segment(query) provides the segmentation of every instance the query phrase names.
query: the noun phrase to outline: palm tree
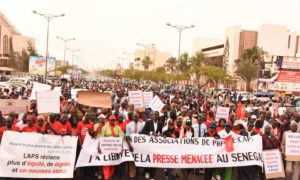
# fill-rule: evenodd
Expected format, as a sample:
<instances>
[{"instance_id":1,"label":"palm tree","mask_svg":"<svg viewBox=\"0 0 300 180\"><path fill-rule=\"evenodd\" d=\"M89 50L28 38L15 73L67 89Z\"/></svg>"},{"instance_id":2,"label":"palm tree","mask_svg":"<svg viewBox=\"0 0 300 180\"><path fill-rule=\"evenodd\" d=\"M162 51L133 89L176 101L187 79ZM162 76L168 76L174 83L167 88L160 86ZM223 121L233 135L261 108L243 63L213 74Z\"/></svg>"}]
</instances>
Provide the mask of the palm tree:
<instances>
[{"instance_id":1,"label":"palm tree","mask_svg":"<svg viewBox=\"0 0 300 180\"><path fill-rule=\"evenodd\" d=\"M251 85L251 81L255 80L258 76L260 63L261 63L261 57L264 53L264 52L261 48L255 47L254 47L250 49L246 49L243 53L240 58L235 61L236 63L236 75L238 76L246 82L246 90L249 91L251 90L250 83Z\"/></svg>"},{"instance_id":2,"label":"palm tree","mask_svg":"<svg viewBox=\"0 0 300 180\"><path fill-rule=\"evenodd\" d=\"M206 55L202 52L196 52L194 56L193 55L189 61L190 67L190 73L195 76L195 80L197 85L199 85L200 81L199 80L201 76L203 73L203 67L207 61L208 59Z\"/></svg>"},{"instance_id":3,"label":"palm tree","mask_svg":"<svg viewBox=\"0 0 300 180\"><path fill-rule=\"evenodd\" d=\"M149 56L145 56L145 57L142 61L142 65L144 66L144 70L147 70L148 71L150 66L153 64L153 63L150 58Z\"/></svg>"},{"instance_id":4,"label":"palm tree","mask_svg":"<svg viewBox=\"0 0 300 180\"><path fill-rule=\"evenodd\" d=\"M166 68L171 71L172 75L173 73L174 75L177 68L177 59L175 57L171 57L166 61L165 66Z\"/></svg>"}]
</instances>

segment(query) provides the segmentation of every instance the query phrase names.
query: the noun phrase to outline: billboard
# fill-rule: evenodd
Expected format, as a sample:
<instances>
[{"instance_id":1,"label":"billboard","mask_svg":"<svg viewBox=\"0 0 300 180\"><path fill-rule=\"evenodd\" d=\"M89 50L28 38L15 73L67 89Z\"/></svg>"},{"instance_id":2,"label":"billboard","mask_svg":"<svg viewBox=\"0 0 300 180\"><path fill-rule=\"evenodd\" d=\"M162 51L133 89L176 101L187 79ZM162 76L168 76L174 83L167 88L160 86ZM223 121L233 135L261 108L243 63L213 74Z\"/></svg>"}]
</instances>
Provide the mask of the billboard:
<instances>
[{"instance_id":1,"label":"billboard","mask_svg":"<svg viewBox=\"0 0 300 180\"><path fill-rule=\"evenodd\" d=\"M299 70L300 68L300 58L298 57L290 57L283 59L283 60L281 68L286 69L295 69Z\"/></svg>"},{"instance_id":2,"label":"billboard","mask_svg":"<svg viewBox=\"0 0 300 180\"><path fill-rule=\"evenodd\" d=\"M37 56L30 56L29 63L29 74L36 75L43 75L45 74L45 70L46 62L45 57ZM47 69L48 75L53 76L55 75L55 58L51 57L48 57L47 60Z\"/></svg>"}]
</instances>

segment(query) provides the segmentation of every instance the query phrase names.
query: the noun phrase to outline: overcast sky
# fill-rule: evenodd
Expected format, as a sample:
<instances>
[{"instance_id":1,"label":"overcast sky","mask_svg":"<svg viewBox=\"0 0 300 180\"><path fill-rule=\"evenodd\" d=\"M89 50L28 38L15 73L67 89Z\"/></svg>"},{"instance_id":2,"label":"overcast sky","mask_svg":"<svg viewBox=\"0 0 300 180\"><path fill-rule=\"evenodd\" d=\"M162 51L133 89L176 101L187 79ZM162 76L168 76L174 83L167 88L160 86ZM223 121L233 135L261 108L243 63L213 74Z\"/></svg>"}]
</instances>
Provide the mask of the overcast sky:
<instances>
[{"instance_id":1,"label":"overcast sky","mask_svg":"<svg viewBox=\"0 0 300 180\"><path fill-rule=\"evenodd\" d=\"M50 24L50 35L49 54L59 59L63 59L63 50L64 46L63 42L56 39L56 36L71 38L75 37L77 40L69 43L68 48L79 48L82 50L76 55L82 55L90 67L100 67L111 66L118 61L125 61L118 57L126 57L123 52L133 53L137 49L141 49L136 44L137 42L148 44L154 43L159 50L170 52L173 56L177 56L178 44L178 32L174 29L166 26L166 23L186 25L195 25L195 28L184 31L182 38L182 45L181 52L192 52L192 41L197 38L224 38L225 28L234 25L240 25L245 29L257 29L258 25L263 24L274 24L285 25L293 31L300 30L300 0L105 0L0 0L0 10L23 35L29 36L35 38L36 46L39 53L45 55L46 33L46 20L39 16L32 13L32 9L42 13L51 13L56 14L65 13L65 17L53 19ZM66 57L71 60L70 51Z\"/></svg>"}]
</instances>

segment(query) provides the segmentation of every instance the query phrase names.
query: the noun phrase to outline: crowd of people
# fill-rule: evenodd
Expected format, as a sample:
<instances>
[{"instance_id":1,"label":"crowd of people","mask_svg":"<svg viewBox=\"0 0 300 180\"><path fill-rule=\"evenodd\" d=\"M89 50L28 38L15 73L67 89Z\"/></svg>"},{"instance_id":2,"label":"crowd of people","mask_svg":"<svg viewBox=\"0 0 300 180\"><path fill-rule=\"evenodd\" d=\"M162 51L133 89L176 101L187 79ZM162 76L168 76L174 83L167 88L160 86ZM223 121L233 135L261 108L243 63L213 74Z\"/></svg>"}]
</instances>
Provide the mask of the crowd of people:
<instances>
[{"instance_id":1,"label":"crowd of people","mask_svg":"<svg viewBox=\"0 0 300 180\"><path fill-rule=\"evenodd\" d=\"M191 86L168 85L156 82L144 82L124 80L94 81L77 80L69 82L62 82L62 95L60 101L61 114L51 114L47 117L38 114L36 101L31 101L31 105L27 112L20 114L10 113L6 115L0 114L0 141L5 131L11 131L78 136L79 141L77 151L79 152L88 132L93 138L110 137L124 137L129 146L129 150L133 151L130 141L130 134L137 133L152 136L160 136L174 138L210 137L217 139L224 139L228 136L248 136L261 135L263 144L263 150L278 149L284 154L285 150L285 132L300 133L300 115L295 111L291 111L284 106L286 98L278 97L263 103L250 100L243 102L232 93L226 93L210 91ZM253 179L265 179L263 168L256 166L246 166L248 167L226 168L182 169L165 169L165 178L169 180L178 179L188 179L191 174L198 175L202 174L205 180L216 179L223 179L227 180L234 179L248 180ZM155 168L140 168L135 166L134 162L125 162L116 166L90 167L80 168L76 170L75 178L82 179L93 174L99 179L121 178L127 176L131 179L137 179L137 172L142 170L146 179L162 179L162 177L157 177ZM112 108L94 108L81 105L71 98L71 88L89 89L89 91L112 92ZM133 104L129 104L128 91L153 91L154 96L158 96L165 105L160 112L149 109L141 110L135 108ZM298 180L300 173L300 163L295 161L285 161L286 177L293 180ZM18 93L5 91L5 98L24 99L30 97L31 88L29 86ZM228 119L221 118L217 121L215 117L218 106L230 108ZM280 105L275 109L275 104ZM102 148L98 148L99 154Z\"/></svg>"}]
</instances>

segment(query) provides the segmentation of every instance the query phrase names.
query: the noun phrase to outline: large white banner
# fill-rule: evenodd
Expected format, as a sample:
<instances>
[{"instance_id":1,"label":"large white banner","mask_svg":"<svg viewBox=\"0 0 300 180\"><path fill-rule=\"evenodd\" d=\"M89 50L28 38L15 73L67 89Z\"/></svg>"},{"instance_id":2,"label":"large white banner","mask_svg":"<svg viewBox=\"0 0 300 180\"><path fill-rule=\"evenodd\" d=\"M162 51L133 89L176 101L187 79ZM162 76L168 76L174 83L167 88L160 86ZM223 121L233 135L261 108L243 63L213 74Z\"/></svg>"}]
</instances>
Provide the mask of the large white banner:
<instances>
[{"instance_id":1,"label":"large white banner","mask_svg":"<svg viewBox=\"0 0 300 180\"><path fill-rule=\"evenodd\" d=\"M135 161L136 166L145 167L172 168L196 168L219 167L235 167L255 165L262 166L263 162L262 157L262 141L261 136L244 137L242 136L233 137L234 147L234 151L230 153L226 152L224 140L216 140L212 138L182 138L178 139L148 136L142 135L135 135L131 137L132 139L133 153L130 153L126 148L121 154L109 154L107 155L99 154L97 150L98 140L94 140L90 139L89 142L84 141L87 146L81 151L76 167L86 166L115 165L125 161Z\"/></svg>"},{"instance_id":2,"label":"large white banner","mask_svg":"<svg viewBox=\"0 0 300 180\"><path fill-rule=\"evenodd\" d=\"M1 143L0 152L0 177L9 177L32 178L73 178L73 174L74 168L76 151L77 143L77 137L66 136L46 135L34 133L22 133L10 131L6 131L3 136Z\"/></svg>"}]
</instances>

